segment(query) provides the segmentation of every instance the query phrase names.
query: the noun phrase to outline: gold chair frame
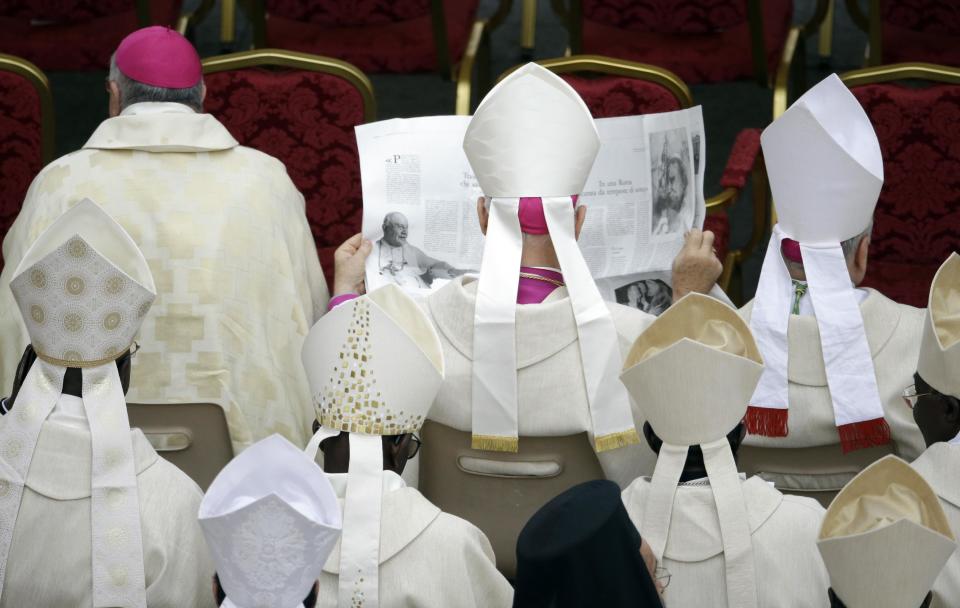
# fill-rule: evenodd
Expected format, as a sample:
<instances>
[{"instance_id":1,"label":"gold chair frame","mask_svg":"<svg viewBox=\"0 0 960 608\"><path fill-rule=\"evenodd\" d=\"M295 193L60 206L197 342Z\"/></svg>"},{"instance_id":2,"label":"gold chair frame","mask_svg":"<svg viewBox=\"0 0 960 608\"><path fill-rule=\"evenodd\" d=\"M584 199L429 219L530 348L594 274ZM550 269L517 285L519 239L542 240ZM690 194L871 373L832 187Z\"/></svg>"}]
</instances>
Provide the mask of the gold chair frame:
<instances>
[{"instance_id":1,"label":"gold chair frame","mask_svg":"<svg viewBox=\"0 0 960 608\"><path fill-rule=\"evenodd\" d=\"M774 119L780 116L787 108L789 101L789 82L792 74L795 82L793 87L798 91L805 91L805 39L818 30L827 17L830 7L830 0L817 0L814 14L807 22L799 26L792 26L787 35L776 72L772 77L768 73L763 27L763 15L762 0L748 0L748 14L755 79L761 86L772 87L774 93L772 110ZM570 0L568 7L563 0L552 0L553 9L565 23L569 33L570 42L569 50L574 56L582 52L582 0Z\"/></svg>"},{"instance_id":2,"label":"gold chair frame","mask_svg":"<svg viewBox=\"0 0 960 608\"><path fill-rule=\"evenodd\" d=\"M455 113L467 115L471 112L473 73L475 65L478 71L479 95L484 94L490 79L490 33L503 22L512 9L513 0L499 0L498 7L494 14L486 19L477 19L473 25L462 57L458 65L453 64L448 41L443 0L431 0L432 31L437 53L437 70L441 77L453 79L456 83ZM266 39L266 17L265 0L239 0L245 5L253 27L254 48L264 47ZM227 44L235 39L235 20L237 0L222 0L221 13L221 42Z\"/></svg>"},{"instance_id":3,"label":"gold chair frame","mask_svg":"<svg viewBox=\"0 0 960 608\"><path fill-rule=\"evenodd\" d=\"M576 55L537 61L538 64L558 74L588 72L627 77L659 84L672 93L682 108L689 108L695 104L688 85L678 76L669 70L653 65L596 55ZM763 238L767 226L768 192L767 178L762 156L760 154L752 169L754 220L750 240L744 249L730 249L723 261L723 272L718 282L725 291L729 288L734 268L750 255ZM730 187L705 200L706 214L718 214L733 204L741 194L741 189ZM498 82L521 66L517 65L510 68L500 75Z\"/></svg>"},{"instance_id":4,"label":"gold chair frame","mask_svg":"<svg viewBox=\"0 0 960 608\"><path fill-rule=\"evenodd\" d=\"M349 82L360 92L364 105L364 122L376 121L377 106L373 86L367 75L351 64L342 60L299 52L279 49L256 49L224 55L210 57L202 61L204 74L257 67L270 68L287 68L324 73L340 77Z\"/></svg>"},{"instance_id":5,"label":"gold chair frame","mask_svg":"<svg viewBox=\"0 0 960 608\"><path fill-rule=\"evenodd\" d=\"M55 118L52 94L48 78L42 70L34 64L24 59L14 56L0 53L0 71L14 73L26 79L36 89L40 101L41 121L41 158L44 166L53 159L55 151Z\"/></svg>"}]
</instances>

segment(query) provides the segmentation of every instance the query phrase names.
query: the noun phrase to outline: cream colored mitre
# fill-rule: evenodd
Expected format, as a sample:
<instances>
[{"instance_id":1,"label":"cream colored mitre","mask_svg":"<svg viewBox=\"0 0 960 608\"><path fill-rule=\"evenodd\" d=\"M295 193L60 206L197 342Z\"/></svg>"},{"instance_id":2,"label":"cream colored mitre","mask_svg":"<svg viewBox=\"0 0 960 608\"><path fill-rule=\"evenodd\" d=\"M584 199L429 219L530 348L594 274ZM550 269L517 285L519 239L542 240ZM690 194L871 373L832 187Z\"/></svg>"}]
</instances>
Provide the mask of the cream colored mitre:
<instances>
[{"instance_id":1,"label":"cream colored mitre","mask_svg":"<svg viewBox=\"0 0 960 608\"><path fill-rule=\"evenodd\" d=\"M217 573L227 599L222 606L233 608L256 608L262 606L281 608L299 608L319 577L322 567L340 537L341 517L337 496L325 475L303 452L278 435L272 435L250 447L235 458L219 473L204 496L199 512L199 521L216 564Z\"/></svg>"},{"instance_id":2,"label":"cream colored mitre","mask_svg":"<svg viewBox=\"0 0 960 608\"><path fill-rule=\"evenodd\" d=\"M97 205L88 199L84 199L57 219L28 250L16 270L10 286L23 318L34 349L41 360L67 367L94 367L116 359L132 345L135 336L156 295L153 279L144 256L128 234Z\"/></svg>"},{"instance_id":3,"label":"cream colored mitre","mask_svg":"<svg viewBox=\"0 0 960 608\"><path fill-rule=\"evenodd\" d=\"M953 252L936 273L931 285L917 370L926 383L941 393L960 398L960 255Z\"/></svg>"},{"instance_id":4,"label":"cream colored mitre","mask_svg":"<svg viewBox=\"0 0 960 608\"><path fill-rule=\"evenodd\" d=\"M799 98L786 112L763 131L761 141L780 228L786 236L805 244L835 244L860 234L870 222L884 179L882 154L872 125L861 105L836 74L832 74Z\"/></svg>"},{"instance_id":5,"label":"cream colored mitre","mask_svg":"<svg viewBox=\"0 0 960 608\"><path fill-rule=\"evenodd\" d=\"M377 435L395 435L419 431L443 380L444 364L441 345L436 330L413 300L394 285L388 285L373 292L341 304L322 317L309 332L303 347L302 356L320 425L328 429Z\"/></svg>"},{"instance_id":6,"label":"cream colored mitre","mask_svg":"<svg viewBox=\"0 0 960 608\"><path fill-rule=\"evenodd\" d=\"M735 310L712 297L691 293L665 311L635 341L625 361L621 378L659 437L665 442L681 446L699 445L725 437L742 419L763 367L762 358L747 325Z\"/></svg>"},{"instance_id":7,"label":"cream colored mitre","mask_svg":"<svg viewBox=\"0 0 960 608\"><path fill-rule=\"evenodd\" d=\"M528 63L515 71L498 84L486 95L474 115L465 134L463 148L482 190L487 197L547 197L576 195L582 191L600 146L600 139L591 114L578 93L554 73L534 63Z\"/></svg>"},{"instance_id":8,"label":"cream colored mitre","mask_svg":"<svg viewBox=\"0 0 960 608\"><path fill-rule=\"evenodd\" d=\"M848 608L903 608L920 606L940 572L956 548L954 536L938 497L923 477L905 462L892 455L877 461L862 471L841 490L826 511L818 539L818 547L829 574L832 589Z\"/></svg>"}]
</instances>

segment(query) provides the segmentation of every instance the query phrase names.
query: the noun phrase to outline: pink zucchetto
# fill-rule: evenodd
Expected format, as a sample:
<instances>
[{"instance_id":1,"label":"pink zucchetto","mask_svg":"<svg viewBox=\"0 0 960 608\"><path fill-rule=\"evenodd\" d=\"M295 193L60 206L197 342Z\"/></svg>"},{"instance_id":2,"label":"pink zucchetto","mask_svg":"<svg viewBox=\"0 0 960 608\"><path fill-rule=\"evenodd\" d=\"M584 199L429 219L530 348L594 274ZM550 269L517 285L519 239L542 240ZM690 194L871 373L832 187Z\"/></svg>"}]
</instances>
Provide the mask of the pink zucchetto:
<instances>
[{"instance_id":1,"label":"pink zucchetto","mask_svg":"<svg viewBox=\"0 0 960 608\"><path fill-rule=\"evenodd\" d=\"M135 31L123 39L117 49L115 56L117 68L129 78L148 85L166 88L191 88L201 81L202 70L199 56L192 44L183 36L167 27L161 26L152 26Z\"/></svg>"}]
</instances>

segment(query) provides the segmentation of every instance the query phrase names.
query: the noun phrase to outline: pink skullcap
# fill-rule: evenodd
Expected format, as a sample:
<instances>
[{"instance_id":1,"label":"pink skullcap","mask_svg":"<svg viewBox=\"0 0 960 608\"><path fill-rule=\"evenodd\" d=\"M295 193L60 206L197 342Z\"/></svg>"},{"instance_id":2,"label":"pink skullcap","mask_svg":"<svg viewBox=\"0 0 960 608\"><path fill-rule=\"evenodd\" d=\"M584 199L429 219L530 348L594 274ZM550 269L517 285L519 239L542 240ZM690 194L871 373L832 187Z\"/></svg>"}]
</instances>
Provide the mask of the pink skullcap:
<instances>
[{"instance_id":1,"label":"pink skullcap","mask_svg":"<svg viewBox=\"0 0 960 608\"><path fill-rule=\"evenodd\" d=\"M539 197L521 197L519 201L519 209L518 213L520 221L521 229L523 233L539 235L548 234L548 229L542 204L542 199ZM573 195L573 204L576 205L578 199L578 195Z\"/></svg>"},{"instance_id":2,"label":"pink skullcap","mask_svg":"<svg viewBox=\"0 0 960 608\"><path fill-rule=\"evenodd\" d=\"M165 88L188 88L197 85L202 76L200 59L193 45L183 36L167 27L161 26L152 26L135 31L123 39L117 49L115 56L117 68L127 77L145 84Z\"/></svg>"},{"instance_id":3,"label":"pink skullcap","mask_svg":"<svg viewBox=\"0 0 960 608\"><path fill-rule=\"evenodd\" d=\"M802 263L802 255L799 242L785 237L781 242L781 250L784 257L791 262Z\"/></svg>"}]
</instances>

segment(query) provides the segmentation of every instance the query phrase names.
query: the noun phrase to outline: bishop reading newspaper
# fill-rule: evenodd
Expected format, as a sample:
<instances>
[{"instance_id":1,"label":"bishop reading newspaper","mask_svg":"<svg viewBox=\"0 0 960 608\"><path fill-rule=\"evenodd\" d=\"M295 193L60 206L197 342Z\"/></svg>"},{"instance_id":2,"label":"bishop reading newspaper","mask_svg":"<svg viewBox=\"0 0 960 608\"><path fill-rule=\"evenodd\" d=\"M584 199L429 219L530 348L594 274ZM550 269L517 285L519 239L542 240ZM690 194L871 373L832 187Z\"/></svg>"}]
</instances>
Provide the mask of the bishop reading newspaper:
<instances>
[{"instance_id":1,"label":"bishop reading newspaper","mask_svg":"<svg viewBox=\"0 0 960 608\"><path fill-rule=\"evenodd\" d=\"M811 88L761 133L761 148L776 212L755 298L737 310L716 284L722 269L704 222L705 131L700 109L596 120L568 82L535 63L516 68L487 94L473 115L388 120L356 128L364 203L363 230L336 249L332 290L328 292L304 212L304 200L278 160L240 145L217 119L201 111L205 88L199 57L188 40L167 28L149 27L125 37L110 62L108 117L81 150L53 162L37 175L3 247L0 308L0 607L179 608L575 607L880 608L960 607L960 477L960 255L952 253L932 279L927 309L912 308L862 286L885 169L879 141L863 108L835 74Z\"/></svg>"}]
</instances>

